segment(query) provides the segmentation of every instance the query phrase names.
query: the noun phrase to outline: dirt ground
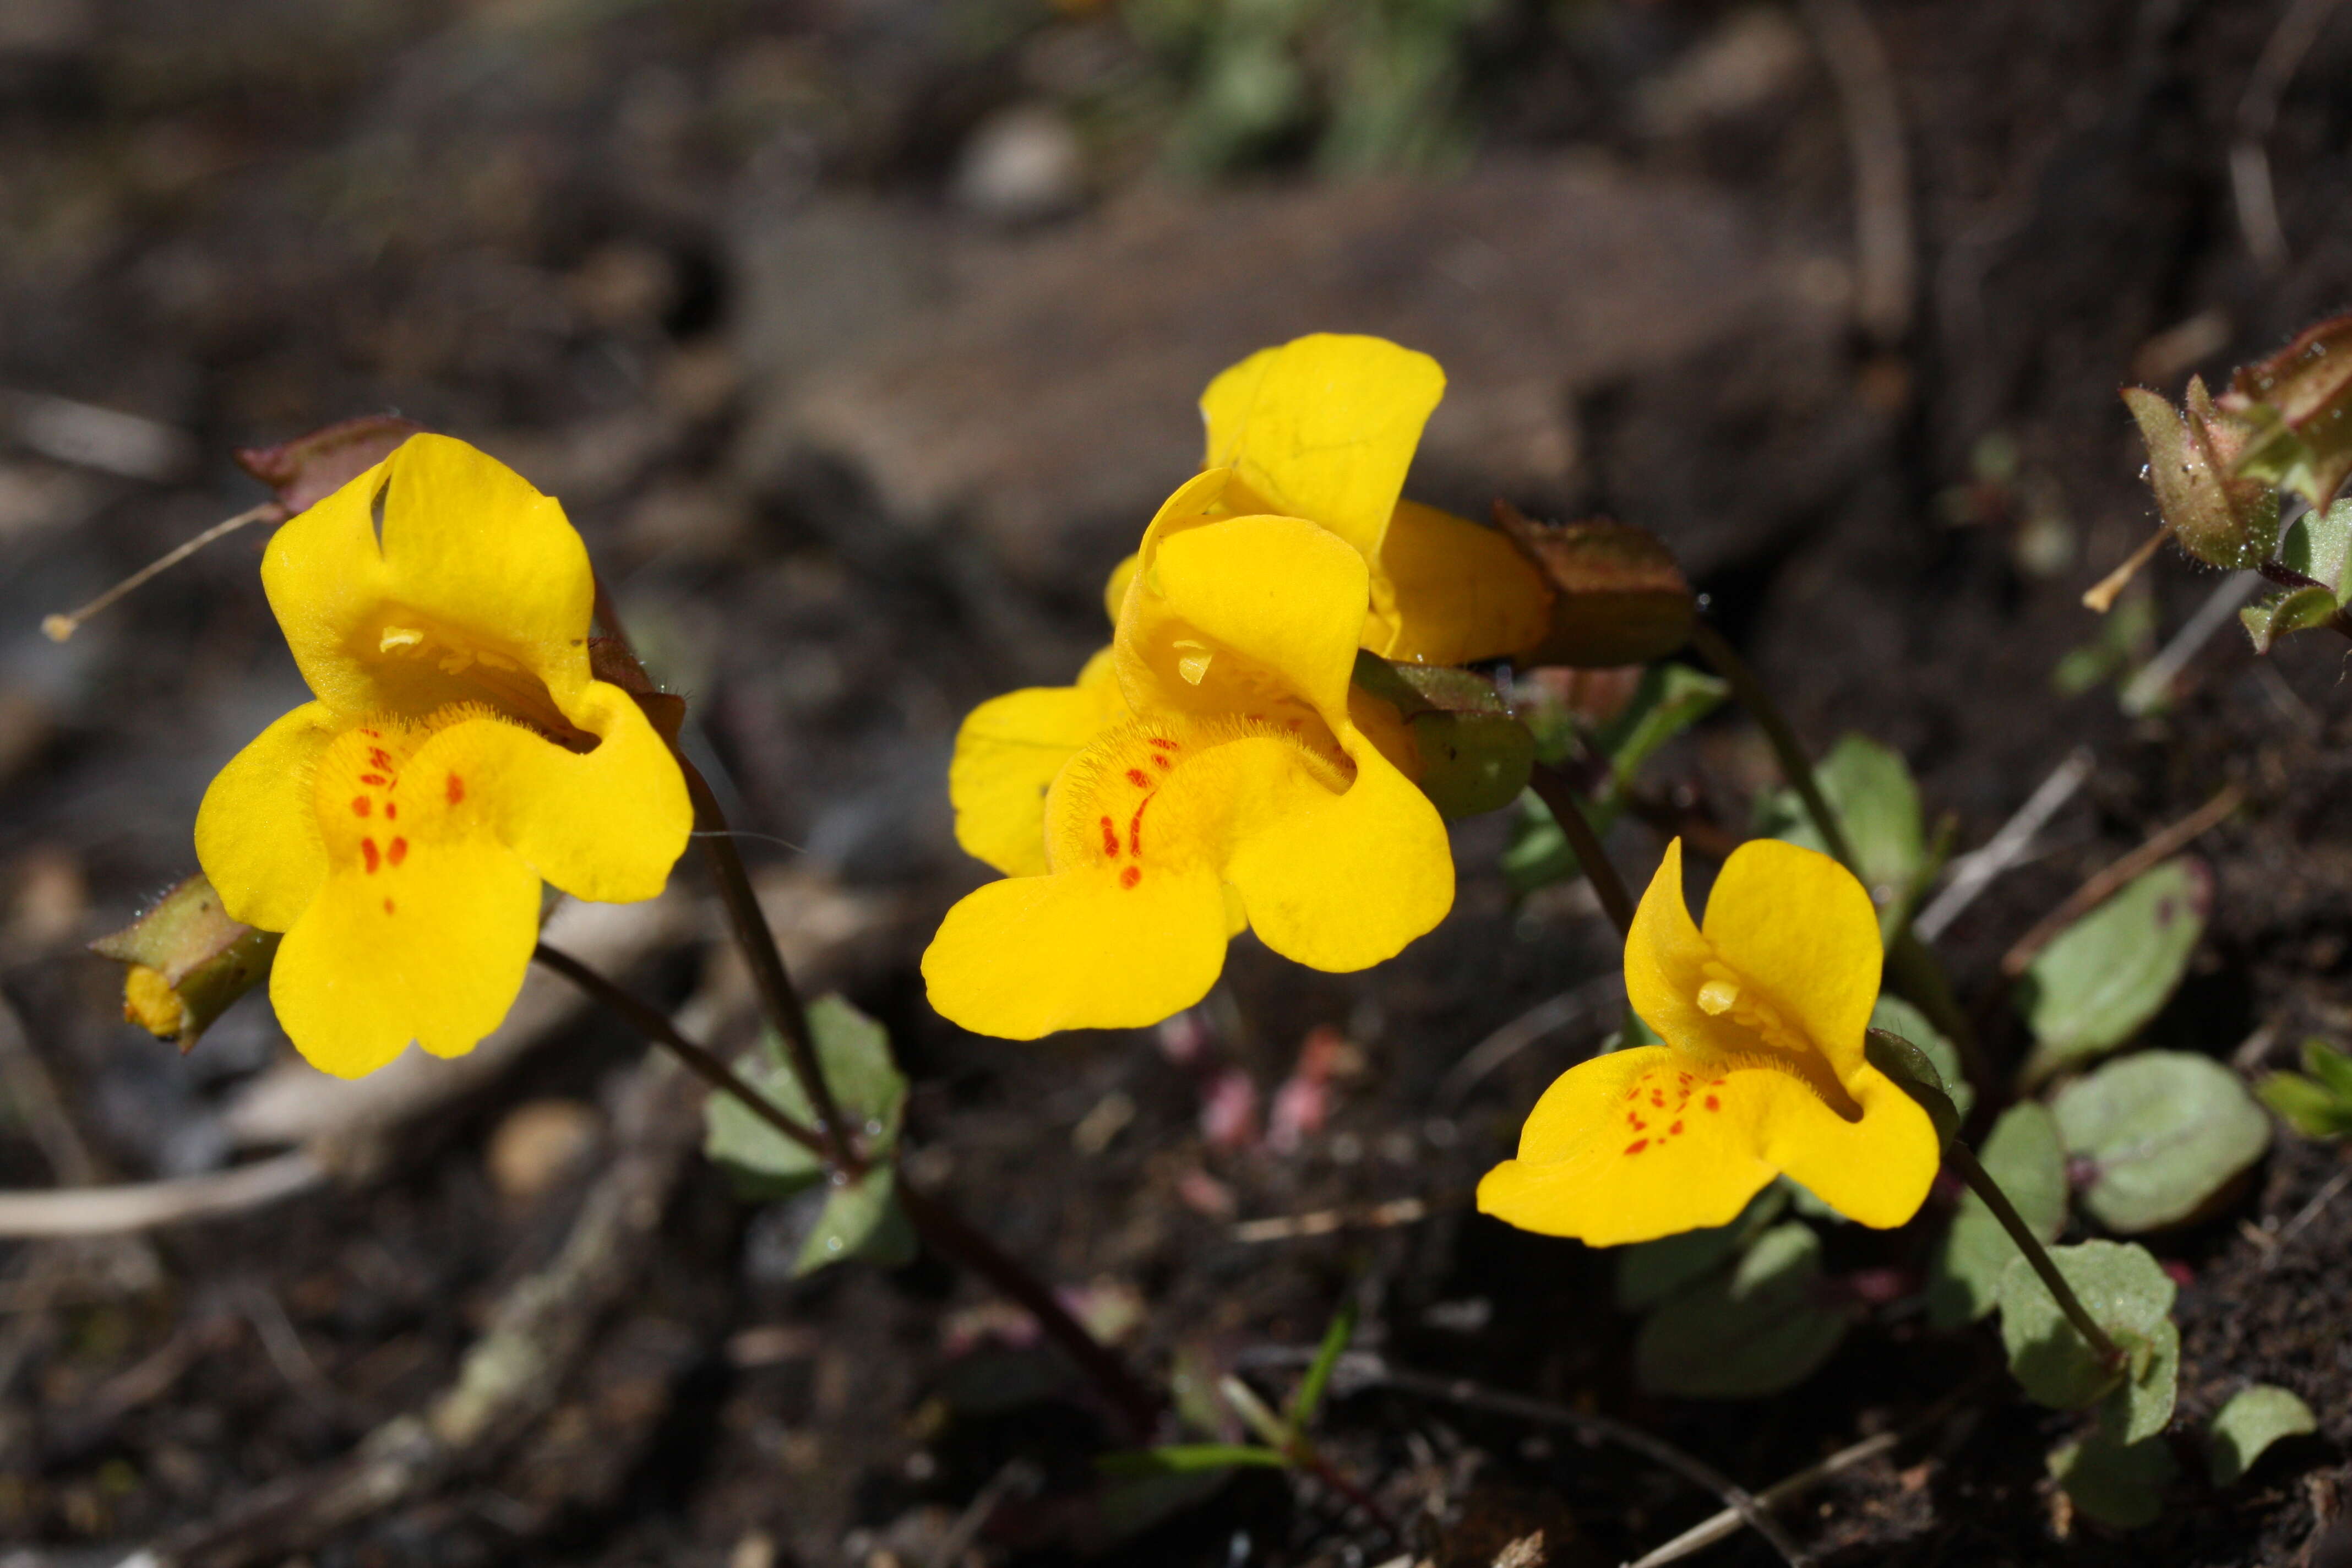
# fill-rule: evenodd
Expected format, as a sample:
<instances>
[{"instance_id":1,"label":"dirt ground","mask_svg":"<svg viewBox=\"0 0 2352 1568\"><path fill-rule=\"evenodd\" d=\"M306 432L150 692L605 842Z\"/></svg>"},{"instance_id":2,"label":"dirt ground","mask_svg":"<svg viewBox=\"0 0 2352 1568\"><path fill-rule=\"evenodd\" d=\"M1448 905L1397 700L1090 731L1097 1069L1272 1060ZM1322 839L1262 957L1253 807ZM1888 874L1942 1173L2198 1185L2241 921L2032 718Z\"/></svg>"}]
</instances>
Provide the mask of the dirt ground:
<instances>
[{"instance_id":1,"label":"dirt ground","mask_svg":"<svg viewBox=\"0 0 2352 1568\"><path fill-rule=\"evenodd\" d=\"M2078 744L2095 765L2028 862L1990 886L1939 944L1997 1068L2023 1056L1998 955L2091 872L2234 782L2248 807L2200 842L2217 889L2190 980L2147 1034L2252 1071L2352 1028L2352 726L2336 646L2213 638L2158 717L2126 719L2111 685L2061 696L2053 667L2102 633L2077 599L2153 522L2117 385L2221 373L2344 302L2352 280L2352 20L2325 24L2277 101L2266 148L2284 256L2252 253L2229 173L2256 66L2289 6L2177 0L1897 0L1758 7L1672 0L1505 0L1457 7L1441 135L1412 168L1340 168L1319 100L1214 167L1182 161L1201 91L1144 21L1221 8L938 0L9 0L0 30L0 987L24 1027L0 1064L0 1188L184 1177L311 1146L331 1179L254 1214L121 1239L0 1243L0 1566L162 1561L414 1564L1380 1563L1404 1550L1465 1565L1541 1527L1556 1568L1633 1559L1718 1506L1639 1456L1392 1386L1342 1378L1325 1425L1330 1459L1408 1525L1399 1546L1316 1484L1255 1470L1129 1534L1097 1505L1108 1418L979 1286L936 1259L790 1278L806 1207L742 1204L698 1156L694 1100L613 1024L551 1016L480 1071L371 1110L307 1093L266 1007L248 1000L186 1059L119 1022L118 973L81 948L191 868L194 809L221 762L302 695L238 536L54 646L38 622L259 496L227 453L384 407L479 443L566 502L727 798L803 970L888 1023L912 1080L913 1167L1092 1311L1121 1318L1138 1367L1244 1368L1274 1391L1345 1301L1385 1363L1621 1416L1759 1488L1868 1434L1901 1437L1786 1515L1823 1563L2243 1565L2351 1562L2352 1197L2274 1237L2347 1165L2289 1131L2225 1213L2151 1242L2181 1279L2182 1416L2200 1420L2249 1380L2294 1388L2322 1422L2221 1492L2189 1446L2162 1523L2125 1534L2068 1513L2042 1458L2071 1423L2017 1399L1989 1328L1940 1336L1900 1308L1867 1310L1830 1365L1793 1394L1730 1405L1642 1394L1602 1256L1477 1218L1467 1199L1546 1082L1597 1042L1605 1005L1467 1084L1448 1072L1497 1026L1613 969L1612 933L1581 889L1510 899L1497 818L1458 828L1456 913L1399 960L1358 976L1304 972L1243 941L1213 1002L1172 1028L1011 1045L961 1034L929 1011L914 963L940 912L983 874L951 840L944 768L960 715L1011 685L1066 679L1103 635L1098 583L1197 454L1197 390L1244 353L1314 329L1379 331L1438 356L1451 381L1410 490L1462 510L1611 511L1663 533L1818 749L1853 730L1897 747L1972 847ZM692 867L659 910L587 933L641 991L731 1032L741 1014ZM1658 779L1733 833L1771 775L1756 733L1725 715L1666 753ZM461 1437L441 1396L523 1283L560 1273L572 1293L534 1320L510 1400ZM1328 1120L1292 1143L1236 1122L1235 1095L1270 1096L1318 1030L1344 1041ZM1887 158L1907 281L1855 243L1854 140ZM1833 1238L1832 1273L1917 1269L1948 1197L1904 1231ZM1255 1241L1236 1223L1408 1200L1422 1217ZM2168 559L2147 579L2152 640L2175 634L2218 581ZM1857 19L1892 132L1828 66ZM1611 842L1620 866L1646 871L1660 841L1630 823ZM58 398L137 416L135 426L58 424ZM1726 1566L1776 1560L1746 1535L1709 1550Z\"/></svg>"}]
</instances>

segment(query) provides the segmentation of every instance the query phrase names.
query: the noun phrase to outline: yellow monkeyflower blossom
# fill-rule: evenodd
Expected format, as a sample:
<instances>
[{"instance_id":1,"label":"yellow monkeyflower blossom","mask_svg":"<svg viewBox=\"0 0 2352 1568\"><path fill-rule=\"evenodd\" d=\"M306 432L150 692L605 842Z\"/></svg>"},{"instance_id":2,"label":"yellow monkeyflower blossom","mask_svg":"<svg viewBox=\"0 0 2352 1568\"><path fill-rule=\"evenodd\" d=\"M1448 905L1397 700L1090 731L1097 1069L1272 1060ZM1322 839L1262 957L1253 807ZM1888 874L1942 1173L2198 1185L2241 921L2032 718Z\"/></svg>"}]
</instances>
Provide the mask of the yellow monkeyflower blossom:
<instances>
[{"instance_id":1,"label":"yellow monkeyflower blossom","mask_svg":"<svg viewBox=\"0 0 2352 1568\"><path fill-rule=\"evenodd\" d=\"M1728 857L1709 899L1703 928L1693 923L1683 898L1680 840L1673 842L1643 900L1624 950L1629 1004L1666 1043L1603 1055L1569 1070L1545 1091L1524 1127L1517 1157L1491 1170L1478 1187L1479 1209L1522 1228L1612 1246L1729 1223L1759 1188L1784 1173L1849 1218L1880 1228L1903 1225L1919 1209L1939 1164L1939 1141L1924 1109L1864 1058L1864 1037L1879 985L1883 953L1876 913L1860 882L1828 856L1774 840L1749 841Z\"/></svg>"},{"instance_id":2,"label":"yellow monkeyflower blossom","mask_svg":"<svg viewBox=\"0 0 2352 1568\"><path fill-rule=\"evenodd\" d=\"M950 909L921 963L934 1007L973 1031L1025 1039L1064 1028L1148 1026L1199 1000L1217 978L1229 938L1247 924L1276 952L1318 969L1350 972L1387 959L1443 919L1454 895L1449 840L1435 809L1367 731L1349 683L1368 588L1364 560L1329 530L1300 518L1229 512L1224 470L1211 470L1181 488L1150 525L1120 614L1108 668L1125 711L1045 775L1042 864L982 888ZM1036 823L1038 766L966 770L958 811L995 826L965 825L965 843L994 842L1005 826ZM1092 697L1013 694L1034 706L1059 705L1075 721L1085 700L1112 708L1107 691Z\"/></svg>"},{"instance_id":3,"label":"yellow monkeyflower blossom","mask_svg":"<svg viewBox=\"0 0 2352 1568\"><path fill-rule=\"evenodd\" d=\"M1262 351L1217 375L1200 401L1207 433L1203 468L1230 468L1229 510L1279 513L1318 522L1353 546L1370 566L1369 600L1360 646L1392 660L1452 666L1532 649L1549 630L1554 594L1541 574L1499 532L1401 496L1426 421L1443 397L1445 376L1433 358L1376 337L1323 333ZM1132 559L1113 571L1109 594L1120 595Z\"/></svg>"},{"instance_id":4,"label":"yellow monkeyflower blossom","mask_svg":"<svg viewBox=\"0 0 2352 1568\"><path fill-rule=\"evenodd\" d=\"M226 766L206 792L195 826L197 856L234 919L284 935L270 978L271 1001L289 1037L314 1066L344 1078L373 1071L415 1042L442 1057L466 1053L500 1022L518 993L536 940L543 879L583 899L626 902L657 895L687 841L692 815L679 765L631 697L591 675L588 644L594 586L585 548L556 502L488 457L456 439L418 434L340 490L283 525L266 552L261 575L269 602L315 699L278 720Z\"/></svg>"}]
</instances>

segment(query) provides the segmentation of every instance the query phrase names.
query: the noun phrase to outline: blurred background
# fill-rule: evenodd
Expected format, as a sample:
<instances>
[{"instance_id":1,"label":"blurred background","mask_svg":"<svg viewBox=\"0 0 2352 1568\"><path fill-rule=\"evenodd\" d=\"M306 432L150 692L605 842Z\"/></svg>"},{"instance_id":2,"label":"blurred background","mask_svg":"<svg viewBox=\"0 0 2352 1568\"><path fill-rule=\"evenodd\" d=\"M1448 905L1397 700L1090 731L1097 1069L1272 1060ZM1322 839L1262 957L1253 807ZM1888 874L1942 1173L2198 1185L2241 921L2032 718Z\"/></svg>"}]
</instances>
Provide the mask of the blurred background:
<instances>
[{"instance_id":1,"label":"blurred background","mask_svg":"<svg viewBox=\"0 0 2352 1568\"><path fill-rule=\"evenodd\" d=\"M953 846L944 768L961 713L1003 689L1066 680L1106 634L1099 584L1200 453L1199 390L1246 353L1312 331L1375 331L1436 356L1450 377L1408 491L1475 516L1500 495L1541 516L1607 511L1660 531L1821 747L1853 728L1897 747L1978 844L2078 740L2100 746L2100 772L2057 826L2062 852L1955 927L1952 950L1979 966L2096 861L2259 761L2251 731L2302 736L2297 789L2326 795L2336 654L2294 643L2259 668L2228 637L2185 671L2171 719L2126 719L2114 694L2210 588L2168 560L2101 623L2076 599L2154 526L2118 385L2221 373L2342 302L2352 267L2352 30L2325 0L0 0L0 990L23 1019L0 1150L5 1185L199 1174L269 1143L252 1101L287 1047L250 1002L185 1059L118 1022L117 973L80 949L194 867L189 824L211 774L303 691L258 592L257 531L222 543L56 646L38 622L263 495L229 453L387 408L483 446L563 501L670 689L821 973L895 1027L938 1180L1040 1268L1131 1316L1146 1360L1190 1335L1297 1343L1370 1276L1377 1321L1427 1359L1555 1393L1614 1385L1602 1285L1581 1261L1467 1219L1462 1198L1570 1050L1527 1052L1428 1115L1455 1061L1522 1008L1614 965L1606 926L1574 889L1516 903L1494 868L1502 825L1460 829L1461 912L1407 957L1362 977L1297 972L1244 943L1203 1034L980 1043L929 1015L912 964L940 911L984 874ZM436 1106L331 1195L79 1263L15 1246L0 1300L0 1563L92 1563L336 1456L444 1383L497 1293L563 1236L633 1043L574 1023ZM940 1384L992 1331L974 1290L935 1264L790 1281L793 1224L691 1173L651 1267L598 1321L575 1392L499 1463L303 1542L322 1562L923 1562L1021 1446ZM2220 867L2215 961L2189 1002L2218 1035L2342 968L2343 862L2316 803ZM1136 1561L1343 1561L1278 1482L1251 1483L1127 1546ZM1423 1226L1270 1248L1231 1242L1234 1218L1405 1196L1450 1208ZM1887 1469L1853 1561L1940 1561L1972 1493L1906 1494ZM1672 753L1684 804L1738 824L1769 758L1727 719ZM1614 1460L1570 1483L1499 1436L1496 1475L1623 1524L1678 1495ZM1746 1476L1834 1422L1785 1410L1738 1428L1685 1412L1685 1436ZM701 950L676 930L615 948L648 994L688 995ZM2031 1447L1988 1466L1986 1518L2039 1540ZM1362 1442L1441 1470L1482 1442L1372 1415ZM1270 1142L1265 1112L1317 1041L1328 1108ZM1091 1537L1039 1501L1020 1551L1068 1554ZM1620 863L1645 869L1659 841L1628 826Z\"/></svg>"}]
</instances>

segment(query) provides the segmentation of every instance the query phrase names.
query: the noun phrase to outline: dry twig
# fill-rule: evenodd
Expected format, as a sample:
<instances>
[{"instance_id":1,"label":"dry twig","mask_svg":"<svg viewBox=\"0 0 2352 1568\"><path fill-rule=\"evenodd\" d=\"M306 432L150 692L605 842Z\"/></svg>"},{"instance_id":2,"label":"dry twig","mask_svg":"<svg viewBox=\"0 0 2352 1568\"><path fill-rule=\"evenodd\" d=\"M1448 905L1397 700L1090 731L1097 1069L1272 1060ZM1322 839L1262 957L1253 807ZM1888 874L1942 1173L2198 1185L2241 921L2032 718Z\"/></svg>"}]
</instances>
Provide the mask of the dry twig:
<instances>
[{"instance_id":1,"label":"dry twig","mask_svg":"<svg viewBox=\"0 0 2352 1568\"><path fill-rule=\"evenodd\" d=\"M2239 104L2230 159L2232 191L2240 229L2251 254L2265 273L2277 270L2288 260L2288 246L2278 213L2265 144L2286 89L2335 10L2338 0L2292 0L2258 58Z\"/></svg>"},{"instance_id":2,"label":"dry twig","mask_svg":"<svg viewBox=\"0 0 2352 1568\"><path fill-rule=\"evenodd\" d=\"M1879 36L1857 0L1801 0L1800 9L1828 68L1840 102L1853 180L1855 212L1855 312L1858 324L1878 348L1896 346L1908 332L1916 288L1908 158L1895 76Z\"/></svg>"},{"instance_id":3,"label":"dry twig","mask_svg":"<svg viewBox=\"0 0 2352 1568\"><path fill-rule=\"evenodd\" d=\"M1932 942L1998 877L2024 858L2034 837L2090 775L2094 759L2087 748L2076 747L2058 765L1983 847L1953 862L1952 877L1941 893L1915 918L1911 928L1922 940Z\"/></svg>"},{"instance_id":4,"label":"dry twig","mask_svg":"<svg viewBox=\"0 0 2352 1568\"><path fill-rule=\"evenodd\" d=\"M2026 932L2002 955L2000 970L2011 979L2022 974L2034 957L2066 927L2105 900L2127 882L2179 850L2233 813L2242 802L2242 792L2230 784L2193 814L2158 831L2136 848L2092 876Z\"/></svg>"}]
</instances>

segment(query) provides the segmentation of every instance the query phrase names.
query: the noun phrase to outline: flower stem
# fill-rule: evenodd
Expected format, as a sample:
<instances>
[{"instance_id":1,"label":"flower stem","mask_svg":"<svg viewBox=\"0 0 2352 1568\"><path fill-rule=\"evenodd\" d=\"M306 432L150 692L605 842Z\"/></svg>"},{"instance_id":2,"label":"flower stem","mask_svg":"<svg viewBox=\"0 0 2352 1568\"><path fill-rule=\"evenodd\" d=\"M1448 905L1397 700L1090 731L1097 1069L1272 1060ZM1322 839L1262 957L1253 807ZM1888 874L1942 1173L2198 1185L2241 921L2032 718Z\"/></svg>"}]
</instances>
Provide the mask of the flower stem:
<instances>
[{"instance_id":1,"label":"flower stem","mask_svg":"<svg viewBox=\"0 0 2352 1568\"><path fill-rule=\"evenodd\" d=\"M1610 920L1623 937L1629 937L1636 907L1630 892L1604 852L1601 840L1585 814L1579 792L1572 781L1556 767L1538 762L1532 767L1529 784L1562 830Z\"/></svg>"},{"instance_id":2,"label":"flower stem","mask_svg":"<svg viewBox=\"0 0 2352 1568\"><path fill-rule=\"evenodd\" d=\"M1947 1145L1944 1158L1957 1168L1965 1182L2001 1224L2051 1293L2076 1331L2110 1369L2120 1369L2126 1363L2125 1353L2087 1311L2042 1245L2002 1190L1967 1147L1956 1140Z\"/></svg>"},{"instance_id":3,"label":"flower stem","mask_svg":"<svg viewBox=\"0 0 2352 1568\"><path fill-rule=\"evenodd\" d=\"M824 1142L814 1131L797 1122L737 1073L730 1064L709 1049L687 1038L669 1018L573 957L541 942L535 948L534 959L562 975L653 1042L665 1047L715 1089L729 1094L779 1133L821 1159L830 1158Z\"/></svg>"},{"instance_id":4,"label":"flower stem","mask_svg":"<svg viewBox=\"0 0 2352 1568\"><path fill-rule=\"evenodd\" d=\"M1031 1314L1041 1329L1096 1385L1139 1441L1148 1441L1157 1426L1165 1402L1138 1379L1119 1356L1076 1321L1050 1289L944 1201L911 1183L901 1165L895 1192L902 1210L925 1240L977 1274Z\"/></svg>"},{"instance_id":5,"label":"flower stem","mask_svg":"<svg viewBox=\"0 0 2352 1568\"><path fill-rule=\"evenodd\" d=\"M1694 621L1690 634L1693 646L1730 686L1735 698L1763 730L1785 778L1799 795L1830 853L1859 879L1863 875L1842 823L1822 795L1809 757L1794 730L1752 669L1717 629L1702 619Z\"/></svg>"},{"instance_id":6,"label":"flower stem","mask_svg":"<svg viewBox=\"0 0 2352 1568\"><path fill-rule=\"evenodd\" d=\"M1149 1440L1162 1405L1118 1357L1075 1320L1050 1289L944 1202L915 1186L902 1167L896 1172L894 1193L902 1212L929 1244L972 1270L1031 1313L1042 1329L1098 1387L1139 1440ZM792 1118L716 1053L687 1038L666 1016L568 954L541 943L533 956L565 977L655 1043L666 1048L718 1091L729 1095L777 1132L821 1159L832 1159L824 1140Z\"/></svg>"},{"instance_id":7,"label":"flower stem","mask_svg":"<svg viewBox=\"0 0 2352 1568\"><path fill-rule=\"evenodd\" d=\"M1730 686L1735 698L1765 733L1784 777L1798 794L1822 839L1834 858L1867 887L1868 883L1841 820L1824 796L1810 758L1790 721L1753 670L1717 630L1703 620L1696 620L1691 629L1691 644ZM1899 991L1916 1004L1954 1045L1973 1077L1984 1080L1985 1068L1972 1022L1955 998L1948 980L1931 952L1908 928L1907 921L1887 949L1886 965Z\"/></svg>"},{"instance_id":8,"label":"flower stem","mask_svg":"<svg viewBox=\"0 0 2352 1568\"><path fill-rule=\"evenodd\" d=\"M793 984L721 808L699 770L680 752L676 754L688 784L699 840L717 885L736 941L749 966L766 1017L782 1040L789 1060L816 1117L829 1163L854 1180L864 1173L866 1163L841 1114L819 1060L803 1002Z\"/></svg>"}]
</instances>

